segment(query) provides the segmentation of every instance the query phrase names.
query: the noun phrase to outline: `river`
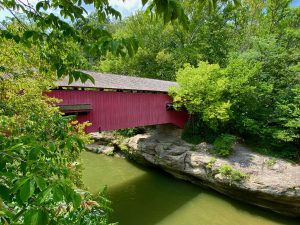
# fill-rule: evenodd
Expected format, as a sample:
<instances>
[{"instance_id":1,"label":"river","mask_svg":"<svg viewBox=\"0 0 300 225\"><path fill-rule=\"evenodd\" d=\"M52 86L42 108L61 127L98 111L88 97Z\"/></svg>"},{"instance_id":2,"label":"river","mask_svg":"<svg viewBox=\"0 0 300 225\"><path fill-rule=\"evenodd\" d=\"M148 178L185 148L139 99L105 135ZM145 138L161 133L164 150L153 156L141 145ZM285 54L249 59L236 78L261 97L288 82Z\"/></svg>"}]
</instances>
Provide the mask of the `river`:
<instances>
[{"instance_id":1,"label":"river","mask_svg":"<svg viewBox=\"0 0 300 225\"><path fill-rule=\"evenodd\" d=\"M83 175L83 180L85 184L91 192L95 193L103 189L106 184L108 187L108 197L113 203L113 207L114 211L111 216L112 222L119 222L120 225L296 225L300 225L300 220L292 219L252 206L236 201L210 190L208 190L174 178L160 170L147 168L135 164L125 159L106 156L88 152L84 152L81 157L84 168Z\"/></svg>"}]
</instances>

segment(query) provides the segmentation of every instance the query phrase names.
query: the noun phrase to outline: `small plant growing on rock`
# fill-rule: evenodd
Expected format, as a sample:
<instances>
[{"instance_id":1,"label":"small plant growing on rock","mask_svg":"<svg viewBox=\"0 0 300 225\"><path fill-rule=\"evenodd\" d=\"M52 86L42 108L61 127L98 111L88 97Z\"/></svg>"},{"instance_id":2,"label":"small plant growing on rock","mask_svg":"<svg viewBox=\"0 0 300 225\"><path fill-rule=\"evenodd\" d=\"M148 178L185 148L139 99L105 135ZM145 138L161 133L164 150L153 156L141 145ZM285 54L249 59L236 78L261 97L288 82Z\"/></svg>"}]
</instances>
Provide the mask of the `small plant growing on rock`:
<instances>
[{"instance_id":1,"label":"small plant growing on rock","mask_svg":"<svg viewBox=\"0 0 300 225\"><path fill-rule=\"evenodd\" d=\"M267 167L269 169L270 169L276 164L276 160L274 159L270 159L266 161Z\"/></svg>"},{"instance_id":2,"label":"small plant growing on rock","mask_svg":"<svg viewBox=\"0 0 300 225\"><path fill-rule=\"evenodd\" d=\"M112 151L109 152L105 155L110 156L111 156L111 157L115 155L116 154Z\"/></svg>"},{"instance_id":3,"label":"small plant growing on rock","mask_svg":"<svg viewBox=\"0 0 300 225\"><path fill-rule=\"evenodd\" d=\"M213 144L214 145L214 149L217 155L224 157L231 155L233 149L233 145L235 144L237 138L235 136L228 134L223 134L217 138L216 139Z\"/></svg>"},{"instance_id":4,"label":"small plant growing on rock","mask_svg":"<svg viewBox=\"0 0 300 225\"><path fill-rule=\"evenodd\" d=\"M216 161L216 158L212 157L209 161L207 165L206 166L207 169L211 170L214 165Z\"/></svg>"},{"instance_id":5,"label":"small plant growing on rock","mask_svg":"<svg viewBox=\"0 0 300 225\"><path fill-rule=\"evenodd\" d=\"M128 153L129 148L128 147L128 146L124 144L122 144L118 145L118 146L122 152L123 151L124 153Z\"/></svg>"},{"instance_id":6,"label":"small plant growing on rock","mask_svg":"<svg viewBox=\"0 0 300 225\"><path fill-rule=\"evenodd\" d=\"M229 165L228 164L224 164L218 170L221 175L227 178L232 182L232 181L239 182L243 180L248 176L247 174L233 168Z\"/></svg>"},{"instance_id":7,"label":"small plant growing on rock","mask_svg":"<svg viewBox=\"0 0 300 225\"><path fill-rule=\"evenodd\" d=\"M146 132L145 131L143 128L136 127L138 128L131 128L123 129L116 131L116 133L122 136L127 137L132 137L138 134L142 134Z\"/></svg>"}]
</instances>

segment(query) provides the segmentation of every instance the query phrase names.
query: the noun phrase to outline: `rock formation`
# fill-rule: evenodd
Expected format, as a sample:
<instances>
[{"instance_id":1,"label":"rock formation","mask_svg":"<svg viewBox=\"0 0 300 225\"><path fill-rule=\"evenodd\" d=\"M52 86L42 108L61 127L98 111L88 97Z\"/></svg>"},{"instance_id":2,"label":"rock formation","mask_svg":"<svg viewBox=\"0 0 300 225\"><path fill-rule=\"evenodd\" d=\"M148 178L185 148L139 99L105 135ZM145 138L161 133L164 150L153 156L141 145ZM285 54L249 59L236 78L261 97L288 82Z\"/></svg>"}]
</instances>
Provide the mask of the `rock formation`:
<instances>
[{"instance_id":1,"label":"rock formation","mask_svg":"<svg viewBox=\"0 0 300 225\"><path fill-rule=\"evenodd\" d=\"M196 145L189 144L180 139L177 132L156 131L150 133L140 134L130 138L119 139L115 139L109 134L101 134L93 137L99 141L105 140L120 148L131 158L143 164L148 164L159 167L176 177L182 179L189 181L195 184L208 187L233 198L283 214L296 217L300 217L300 166L283 160L261 155L250 150L246 147L240 144L234 145L234 153L229 158L218 158L212 152L213 147L207 143L203 143ZM226 168L223 172L221 168Z\"/></svg>"}]
</instances>

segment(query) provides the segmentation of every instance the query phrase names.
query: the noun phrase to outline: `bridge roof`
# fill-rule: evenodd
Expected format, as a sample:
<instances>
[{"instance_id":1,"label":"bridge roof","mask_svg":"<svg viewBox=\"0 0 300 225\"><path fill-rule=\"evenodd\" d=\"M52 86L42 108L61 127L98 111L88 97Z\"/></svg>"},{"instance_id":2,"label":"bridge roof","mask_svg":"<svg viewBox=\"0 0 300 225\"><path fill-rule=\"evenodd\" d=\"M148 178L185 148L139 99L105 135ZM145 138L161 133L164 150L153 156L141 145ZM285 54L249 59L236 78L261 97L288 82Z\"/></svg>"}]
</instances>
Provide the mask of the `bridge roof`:
<instances>
[{"instance_id":1,"label":"bridge roof","mask_svg":"<svg viewBox=\"0 0 300 225\"><path fill-rule=\"evenodd\" d=\"M134 90L149 91L168 92L169 87L173 86L177 86L179 85L175 82L160 80L146 78L127 76L123 75L119 75L104 73L95 72L89 71L85 71L81 70L81 71L94 77L95 81L95 85L90 81L83 83L79 80L74 82L70 84L68 82L68 76L62 80L56 82L57 86L62 87L70 87L93 88L114 89L127 90Z\"/></svg>"}]
</instances>

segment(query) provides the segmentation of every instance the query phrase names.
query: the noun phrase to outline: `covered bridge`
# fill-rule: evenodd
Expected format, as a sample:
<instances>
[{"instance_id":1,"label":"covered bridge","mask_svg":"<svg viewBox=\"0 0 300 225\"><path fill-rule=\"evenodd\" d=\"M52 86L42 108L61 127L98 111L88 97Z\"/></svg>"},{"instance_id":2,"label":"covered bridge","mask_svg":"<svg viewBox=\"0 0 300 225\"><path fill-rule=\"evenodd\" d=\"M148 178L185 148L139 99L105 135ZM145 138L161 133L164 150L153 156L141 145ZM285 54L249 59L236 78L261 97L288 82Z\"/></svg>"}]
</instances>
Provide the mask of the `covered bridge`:
<instances>
[{"instance_id":1,"label":"covered bridge","mask_svg":"<svg viewBox=\"0 0 300 225\"><path fill-rule=\"evenodd\" d=\"M59 105L62 111L68 114L76 114L79 122L90 121L93 125L87 128L87 132L91 132L113 130L142 126L164 124L173 124L179 127L183 127L188 117L187 111L176 111L169 107L172 100L167 94L169 87L179 85L175 82L165 81L152 79L110 74L106 74L88 71L81 71L94 77L95 83L88 81L84 83L77 81L69 84L67 78L57 82L57 88L48 93L47 96L58 98L63 100Z\"/></svg>"}]
</instances>

